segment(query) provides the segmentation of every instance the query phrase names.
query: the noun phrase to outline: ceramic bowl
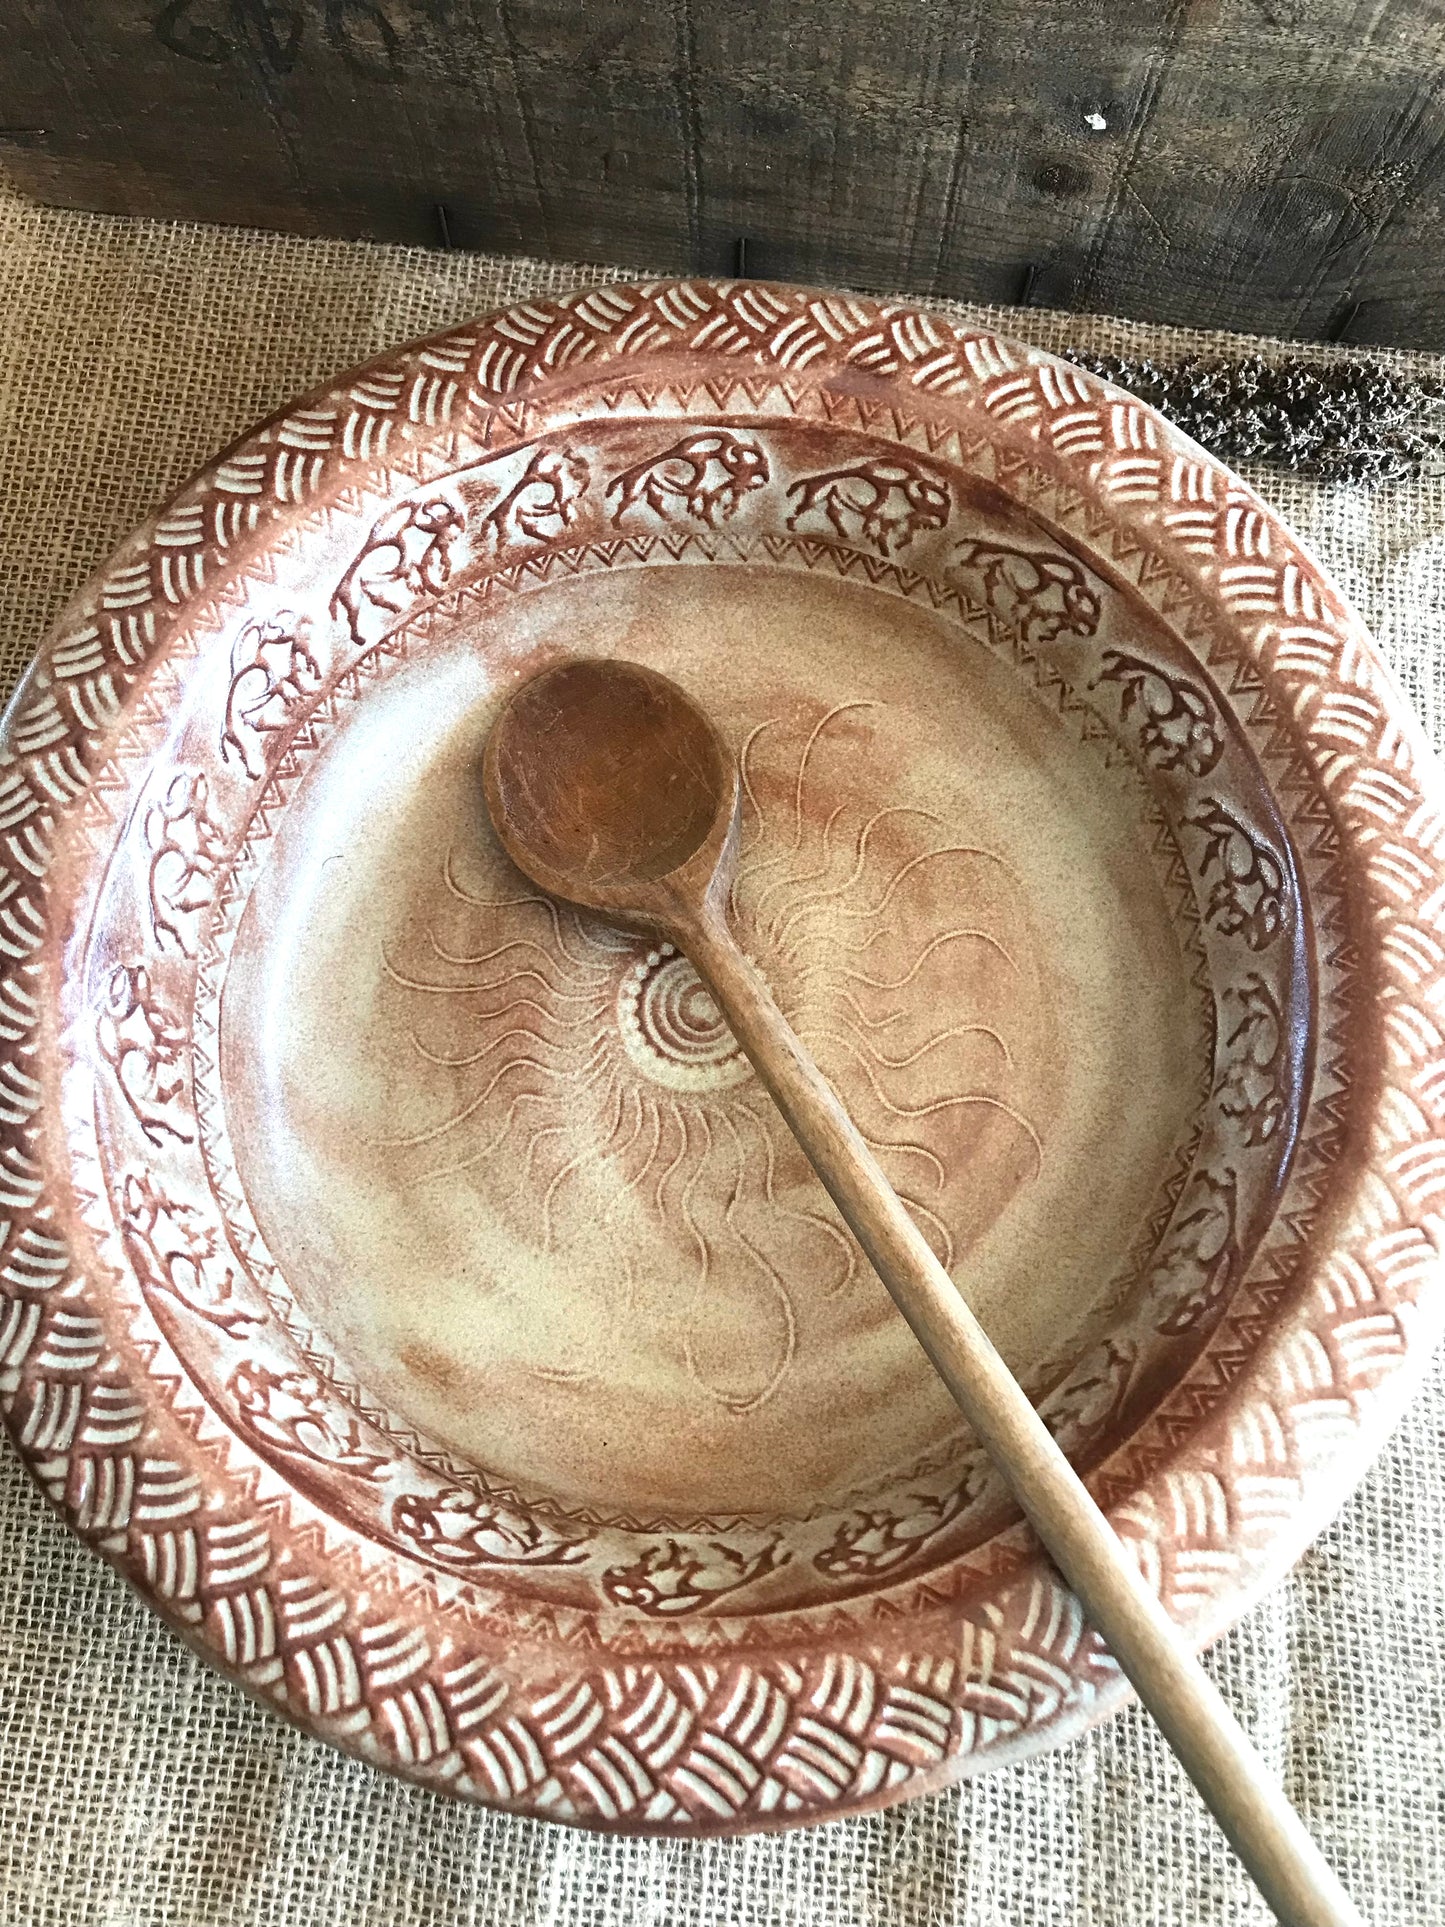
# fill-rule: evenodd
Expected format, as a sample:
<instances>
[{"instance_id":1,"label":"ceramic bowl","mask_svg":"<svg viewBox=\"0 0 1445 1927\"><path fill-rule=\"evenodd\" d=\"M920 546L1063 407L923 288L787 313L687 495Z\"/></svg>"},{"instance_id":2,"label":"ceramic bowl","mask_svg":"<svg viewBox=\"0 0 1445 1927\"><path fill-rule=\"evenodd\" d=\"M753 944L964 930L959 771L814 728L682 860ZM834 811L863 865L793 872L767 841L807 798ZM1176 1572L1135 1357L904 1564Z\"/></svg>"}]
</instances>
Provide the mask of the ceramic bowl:
<instances>
[{"instance_id":1,"label":"ceramic bowl","mask_svg":"<svg viewBox=\"0 0 1445 1927\"><path fill-rule=\"evenodd\" d=\"M1179 1621L1202 1643L1288 1567L1344 1498L1415 1382L1439 1321L1442 795L1429 751L1361 626L1312 559L1243 483L1138 403L1063 362L921 311L768 286L691 282L605 288L516 309L392 354L269 421L191 483L79 597L43 646L5 730L0 1076L7 1231L0 1276L0 1394L15 1443L64 1516L211 1659L310 1731L443 1791L585 1825L698 1833L811 1820L886 1802L1059 1741L1120 1702L1124 1688L805 1165L685 959L543 901L507 865L486 822L477 765L491 719L517 681L565 653L620 655L666 671L705 703L739 753L746 799L735 925L923 1227Z\"/></svg>"}]
</instances>

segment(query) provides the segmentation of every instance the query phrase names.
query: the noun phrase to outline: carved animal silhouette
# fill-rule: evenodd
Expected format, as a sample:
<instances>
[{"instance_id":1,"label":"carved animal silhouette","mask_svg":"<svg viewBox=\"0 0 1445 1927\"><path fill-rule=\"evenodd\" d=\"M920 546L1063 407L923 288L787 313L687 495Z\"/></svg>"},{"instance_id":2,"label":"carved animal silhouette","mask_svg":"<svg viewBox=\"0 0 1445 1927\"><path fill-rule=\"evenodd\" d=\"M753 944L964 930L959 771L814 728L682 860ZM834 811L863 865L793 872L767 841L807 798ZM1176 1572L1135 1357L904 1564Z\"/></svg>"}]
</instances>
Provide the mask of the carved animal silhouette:
<instances>
[{"instance_id":1,"label":"carved animal silhouette","mask_svg":"<svg viewBox=\"0 0 1445 1927\"><path fill-rule=\"evenodd\" d=\"M321 681L320 665L308 646L309 624L304 619L284 616L248 625L237 638L232 654L232 680L226 703L224 728L219 742L223 761L238 760L249 777L258 778L265 770L258 748L265 736L287 726L296 705L315 692Z\"/></svg>"},{"instance_id":2,"label":"carved animal silhouette","mask_svg":"<svg viewBox=\"0 0 1445 1927\"><path fill-rule=\"evenodd\" d=\"M149 1173L128 1173L122 1189L123 1213L119 1229L128 1254L144 1288L167 1296L213 1325L230 1332L256 1325L256 1317L234 1301L235 1274L218 1261L219 1233L191 1206L167 1197Z\"/></svg>"},{"instance_id":3,"label":"carved animal silhouette","mask_svg":"<svg viewBox=\"0 0 1445 1927\"><path fill-rule=\"evenodd\" d=\"M1280 1128L1287 1116L1290 1068L1282 1013L1274 994L1259 973L1251 972L1224 993L1226 1002L1238 1011L1237 1019L1224 1035L1225 1049L1231 1052L1216 1087L1222 1112L1241 1127L1246 1145L1255 1146L1268 1142Z\"/></svg>"},{"instance_id":4,"label":"carved animal silhouette","mask_svg":"<svg viewBox=\"0 0 1445 1927\"><path fill-rule=\"evenodd\" d=\"M365 1447L358 1422L341 1412L312 1377L297 1371L275 1370L252 1358L236 1368L227 1386L237 1416L257 1441L296 1456L372 1478L384 1470L386 1460Z\"/></svg>"},{"instance_id":5,"label":"carved animal silhouette","mask_svg":"<svg viewBox=\"0 0 1445 1927\"><path fill-rule=\"evenodd\" d=\"M956 564L979 575L987 605L1031 643L1053 642L1065 632L1088 638L1096 632L1101 612L1100 596L1089 584L1080 565L1071 558L1049 551L1028 551L972 539L959 544L953 553Z\"/></svg>"},{"instance_id":6,"label":"carved animal silhouette","mask_svg":"<svg viewBox=\"0 0 1445 1927\"><path fill-rule=\"evenodd\" d=\"M331 610L335 616L345 615L354 642L363 642L363 617L371 606L398 614L423 595L441 593L452 573L454 549L463 533L466 521L459 507L444 495L401 503L375 524L366 544L341 581L332 597Z\"/></svg>"},{"instance_id":7,"label":"carved animal silhouette","mask_svg":"<svg viewBox=\"0 0 1445 1927\"><path fill-rule=\"evenodd\" d=\"M1169 1309L1156 1326L1166 1336L1181 1336L1192 1331L1224 1301L1238 1280L1241 1258L1237 1232L1237 1183L1234 1171L1227 1168L1218 1173L1201 1172L1198 1189L1199 1202L1179 1220L1159 1253L1156 1270L1169 1285Z\"/></svg>"},{"instance_id":8,"label":"carved animal silhouette","mask_svg":"<svg viewBox=\"0 0 1445 1927\"><path fill-rule=\"evenodd\" d=\"M116 965L107 980L104 1003L97 1021L97 1041L102 1056L111 1068L124 1097L148 1140L160 1149L169 1138L184 1144L194 1140L184 1106L189 1055L187 1033L161 1008L152 989L149 973L144 966Z\"/></svg>"},{"instance_id":9,"label":"carved animal silhouette","mask_svg":"<svg viewBox=\"0 0 1445 1927\"><path fill-rule=\"evenodd\" d=\"M832 1579L875 1577L904 1563L934 1540L967 1506L973 1495L972 1480L964 1480L950 1492L937 1496L914 1494L912 1508L895 1512L880 1508L859 1511L841 1525L830 1544L814 1556L814 1566Z\"/></svg>"},{"instance_id":10,"label":"carved animal silhouette","mask_svg":"<svg viewBox=\"0 0 1445 1927\"><path fill-rule=\"evenodd\" d=\"M1087 1371L1081 1370L1051 1405L1050 1427L1058 1434L1070 1427L1077 1427L1087 1432L1100 1431L1114 1424L1121 1413L1133 1380L1136 1363L1136 1348L1131 1341L1122 1343L1110 1338L1094 1354L1094 1369Z\"/></svg>"},{"instance_id":11,"label":"carved animal silhouette","mask_svg":"<svg viewBox=\"0 0 1445 1927\"><path fill-rule=\"evenodd\" d=\"M482 519L482 526L497 545L518 533L538 542L558 536L574 524L591 474L584 458L564 449L540 449L530 460L522 476Z\"/></svg>"},{"instance_id":12,"label":"carved animal silhouette","mask_svg":"<svg viewBox=\"0 0 1445 1927\"><path fill-rule=\"evenodd\" d=\"M147 876L152 927L159 945L170 945L187 957L195 956L196 934L194 920L210 906L214 893L216 873L225 849L223 830L209 813L210 787L206 774L179 772L169 783L162 798L149 807L145 820L146 843L153 853Z\"/></svg>"},{"instance_id":13,"label":"carved animal silhouette","mask_svg":"<svg viewBox=\"0 0 1445 1927\"><path fill-rule=\"evenodd\" d=\"M710 431L683 438L661 455L623 471L608 483L607 496L618 498L613 518L618 524L629 509L641 502L666 518L680 511L715 527L735 513L744 495L767 484L770 472L766 455L756 443L727 431Z\"/></svg>"},{"instance_id":14,"label":"carved animal silhouette","mask_svg":"<svg viewBox=\"0 0 1445 1927\"><path fill-rule=\"evenodd\" d=\"M1138 738L1140 749L1153 766L1165 770L1182 770L1197 778L1208 774L1218 763L1225 746L1213 706L1202 689L1186 678L1168 672L1133 655L1113 649L1103 651L1100 670L1090 687L1105 683L1117 684L1121 691L1121 717L1128 718L1137 711L1143 716Z\"/></svg>"},{"instance_id":15,"label":"carved animal silhouette","mask_svg":"<svg viewBox=\"0 0 1445 1927\"><path fill-rule=\"evenodd\" d=\"M1284 928L1286 913L1285 871L1279 857L1263 841L1255 837L1228 807L1213 797L1184 821L1203 835L1204 845L1200 866L1201 876L1213 878L1204 916L1225 936L1241 935L1252 950L1261 951L1272 945Z\"/></svg>"},{"instance_id":16,"label":"carved animal silhouette","mask_svg":"<svg viewBox=\"0 0 1445 1927\"><path fill-rule=\"evenodd\" d=\"M433 1498L409 1493L397 1499L392 1509L393 1529L434 1560L455 1567L571 1564L587 1557L570 1536L547 1528L537 1516L460 1489Z\"/></svg>"},{"instance_id":17,"label":"carved animal silhouette","mask_svg":"<svg viewBox=\"0 0 1445 1927\"><path fill-rule=\"evenodd\" d=\"M612 1603L659 1617L682 1616L750 1584L786 1563L789 1557L776 1539L749 1556L720 1541L685 1548L672 1538L648 1548L635 1562L610 1568L601 1577L601 1586Z\"/></svg>"},{"instance_id":18,"label":"carved animal silhouette","mask_svg":"<svg viewBox=\"0 0 1445 1927\"><path fill-rule=\"evenodd\" d=\"M825 522L843 539L867 538L887 554L907 546L923 531L944 528L951 514L952 500L947 481L904 457L882 457L812 475L792 484L787 492L793 505L786 524L797 531L808 516Z\"/></svg>"}]
</instances>

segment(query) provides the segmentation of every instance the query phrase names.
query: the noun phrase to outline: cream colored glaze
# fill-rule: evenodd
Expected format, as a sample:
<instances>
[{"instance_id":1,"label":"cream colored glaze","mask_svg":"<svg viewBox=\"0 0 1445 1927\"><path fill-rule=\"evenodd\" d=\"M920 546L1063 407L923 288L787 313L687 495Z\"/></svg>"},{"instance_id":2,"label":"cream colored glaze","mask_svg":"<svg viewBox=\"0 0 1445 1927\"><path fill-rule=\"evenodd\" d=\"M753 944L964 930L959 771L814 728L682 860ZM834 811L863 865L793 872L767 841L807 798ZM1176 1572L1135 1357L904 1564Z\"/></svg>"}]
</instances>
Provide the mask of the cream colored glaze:
<instances>
[{"instance_id":1,"label":"cream colored glaze","mask_svg":"<svg viewBox=\"0 0 1445 1927\"><path fill-rule=\"evenodd\" d=\"M290 1288L362 1383L398 1413L522 1489L641 1518L688 1518L838 1503L913 1463L957 1430L953 1407L682 962L533 902L490 836L476 773L496 691L555 653L609 652L652 664L692 689L746 755L750 790L736 924L792 1021L870 1135L909 1142L883 1159L1016 1371L1079 1353L1102 1326L1115 1282L1202 1094L1204 1024L1129 776L1110 774L1018 675L942 618L861 587L783 573L670 567L557 584L464 620L354 709L291 803L244 917L226 986L223 1043L229 1124L249 1202Z\"/></svg>"}]
</instances>

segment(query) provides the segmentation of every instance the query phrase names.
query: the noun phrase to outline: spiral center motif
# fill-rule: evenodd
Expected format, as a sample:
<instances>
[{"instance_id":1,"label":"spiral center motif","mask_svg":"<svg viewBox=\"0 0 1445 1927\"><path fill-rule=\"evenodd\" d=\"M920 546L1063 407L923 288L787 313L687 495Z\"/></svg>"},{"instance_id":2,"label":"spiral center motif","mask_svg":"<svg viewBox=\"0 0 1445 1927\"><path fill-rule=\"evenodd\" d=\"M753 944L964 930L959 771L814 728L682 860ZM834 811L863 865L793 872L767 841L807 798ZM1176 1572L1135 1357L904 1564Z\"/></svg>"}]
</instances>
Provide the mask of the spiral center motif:
<instances>
[{"instance_id":1,"label":"spiral center motif","mask_svg":"<svg viewBox=\"0 0 1445 1927\"><path fill-rule=\"evenodd\" d=\"M618 1023L627 1055L651 1080L676 1091L720 1090L745 1080L751 1068L711 995L690 964L671 944L664 944L635 960L624 977L618 993Z\"/></svg>"}]
</instances>

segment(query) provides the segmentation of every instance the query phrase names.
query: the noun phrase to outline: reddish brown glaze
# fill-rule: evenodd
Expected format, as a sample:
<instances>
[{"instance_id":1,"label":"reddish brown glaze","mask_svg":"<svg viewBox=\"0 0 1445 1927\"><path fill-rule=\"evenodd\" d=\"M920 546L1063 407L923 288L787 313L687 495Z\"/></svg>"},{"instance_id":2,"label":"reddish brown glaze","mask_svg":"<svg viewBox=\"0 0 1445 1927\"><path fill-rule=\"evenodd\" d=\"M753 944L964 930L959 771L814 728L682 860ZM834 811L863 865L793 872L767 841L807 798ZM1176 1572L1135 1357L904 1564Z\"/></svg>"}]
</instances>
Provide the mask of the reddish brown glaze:
<instances>
[{"instance_id":1,"label":"reddish brown glaze","mask_svg":"<svg viewBox=\"0 0 1445 1927\"><path fill-rule=\"evenodd\" d=\"M263 426L136 535L58 623L9 719L6 746L0 1398L20 1451L67 1518L218 1662L320 1734L448 1791L593 1825L711 1831L819 1817L893 1798L1061 1738L1118 1701L1120 1680L1023 1534L683 961L657 944L530 902L485 827L478 760L502 695L560 655L625 656L677 678L715 717L744 774L737 926L924 1225L1180 1621L1203 1639L1292 1561L1358 1477L1416 1379L1440 1320L1435 1241L1442 1178L1438 774L1357 618L1261 502L1143 407L1048 357L912 310L753 285L697 283L603 290L510 312L383 359Z\"/></svg>"}]
</instances>

